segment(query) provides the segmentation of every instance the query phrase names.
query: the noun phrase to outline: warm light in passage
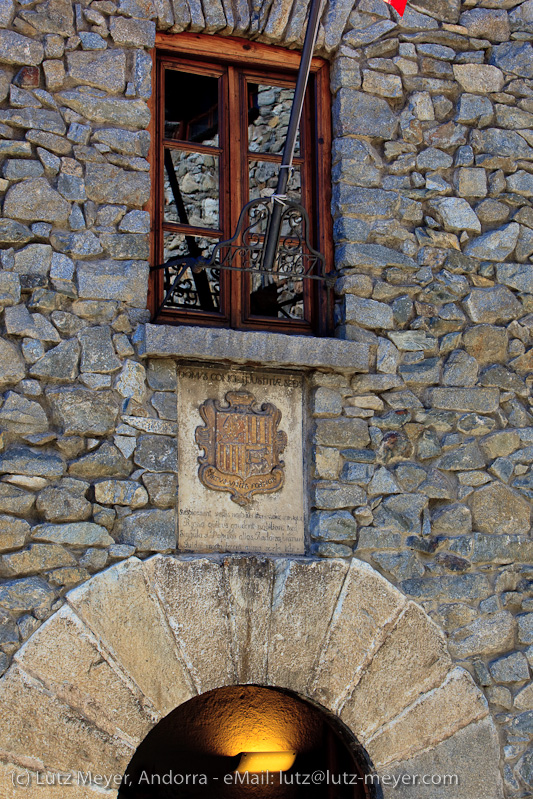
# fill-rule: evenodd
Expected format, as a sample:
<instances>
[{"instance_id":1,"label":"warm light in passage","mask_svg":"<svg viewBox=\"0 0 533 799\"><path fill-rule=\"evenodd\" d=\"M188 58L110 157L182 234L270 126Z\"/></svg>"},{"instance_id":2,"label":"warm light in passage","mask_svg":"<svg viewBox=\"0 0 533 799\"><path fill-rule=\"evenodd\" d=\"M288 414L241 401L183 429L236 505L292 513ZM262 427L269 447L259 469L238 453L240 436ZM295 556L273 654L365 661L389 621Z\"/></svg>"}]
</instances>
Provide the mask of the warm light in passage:
<instances>
[{"instance_id":1,"label":"warm light in passage","mask_svg":"<svg viewBox=\"0 0 533 799\"><path fill-rule=\"evenodd\" d=\"M238 773L252 772L255 773L268 771L272 772L289 770L293 764L297 753L294 751L275 751L271 752L243 752L237 770Z\"/></svg>"}]
</instances>

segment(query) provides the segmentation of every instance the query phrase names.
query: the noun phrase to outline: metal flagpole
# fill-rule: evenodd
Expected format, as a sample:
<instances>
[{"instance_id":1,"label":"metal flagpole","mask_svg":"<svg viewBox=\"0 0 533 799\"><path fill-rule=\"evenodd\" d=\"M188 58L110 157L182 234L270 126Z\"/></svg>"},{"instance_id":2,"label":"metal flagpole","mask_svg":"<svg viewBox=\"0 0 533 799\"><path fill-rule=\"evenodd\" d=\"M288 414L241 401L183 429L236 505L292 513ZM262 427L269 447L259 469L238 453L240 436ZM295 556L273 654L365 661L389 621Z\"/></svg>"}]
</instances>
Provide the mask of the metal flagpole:
<instances>
[{"instance_id":1,"label":"metal flagpole","mask_svg":"<svg viewBox=\"0 0 533 799\"><path fill-rule=\"evenodd\" d=\"M312 0L309 17L291 112L276 191L271 197L273 205L267 232L265 238L262 260L262 269L267 273L272 272L278 247L282 214L288 181L291 173L297 135L300 123L313 54L318 32L321 11L324 0Z\"/></svg>"}]
</instances>

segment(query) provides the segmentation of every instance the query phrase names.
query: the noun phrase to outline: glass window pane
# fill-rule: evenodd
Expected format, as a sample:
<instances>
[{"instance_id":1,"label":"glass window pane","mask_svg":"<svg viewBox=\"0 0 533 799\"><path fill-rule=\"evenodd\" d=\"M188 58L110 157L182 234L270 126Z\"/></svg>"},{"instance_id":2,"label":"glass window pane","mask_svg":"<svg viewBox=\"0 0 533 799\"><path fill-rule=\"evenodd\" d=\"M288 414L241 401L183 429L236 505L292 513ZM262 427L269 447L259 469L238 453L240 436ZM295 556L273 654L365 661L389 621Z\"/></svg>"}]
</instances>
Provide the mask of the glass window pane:
<instances>
[{"instance_id":1,"label":"glass window pane","mask_svg":"<svg viewBox=\"0 0 533 799\"><path fill-rule=\"evenodd\" d=\"M280 164L271 162L251 160L249 163L249 200L261 197L269 197L274 194L277 186ZM296 166L288 182L286 195L292 200L301 203L301 176L300 167Z\"/></svg>"},{"instance_id":2,"label":"glass window pane","mask_svg":"<svg viewBox=\"0 0 533 799\"><path fill-rule=\"evenodd\" d=\"M215 312L220 309L220 270L213 268L194 273L188 268L174 289L166 307ZM202 257L209 258L218 240L213 238L189 236L180 233L164 232L164 261L176 257ZM164 288L165 294L169 290L175 279L178 269L174 267L168 267L165 271Z\"/></svg>"},{"instance_id":3,"label":"glass window pane","mask_svg":"<svg viewBox=\"0 0 533 799\"><path fill-rule=\"evenodd\" d=\"M205 153L193 153L166 149L165 154L164 195L164 222L177 222L194 226L219 229L219 158Z\"/></svg>"},{"instance_id":4,"label":"glass window pane","mask_svg":"<svg viewBox=\"0 0 533 799\"><path fill-rule=\"evenodd\" d=\"M167 69L165 73L165 127L164 134L165 138L204 144L205 145L218 145L218 78Z\"/></svg>"},{"instance_id":5,"label":"glass window pane","mask_svg":"<svg viewBox=\"0 0 533 799\"><path fill-rule=\"evenodd\" d=\"M260 198L269 198L276 191L279 169L279 164L270 162L260 161L250 161L249 168L250 179L249 192L249 196L250 200ZM288 198L301 204L301 176L300 167L295 167L292 176L289 181L286 193ZM290 235L291 232L289 224L283 224L281 232L285 236Z\"/></svg>"},{"instance_id":6,"label":"glass window pane","mask_svg":"<svg viewBox=\"0 0 533 799\"><path fill-rule=\"evenodd\" d=\"M250 314L288 320L293 319L304 320L303 280L298 276L305 268L305 263L302 257L303 252L301 239L301 216L295 211L284 217L281 229L281 238L272 274L250 274L251 291L250 300ZM265 161L250 161L250 199L267 198L275 192L280 164ZM301 189L300 170L297 166L288 185L287 194L289 198L301 203ZM259 232L263 234L266 232L263 225Z\"/></svg>"},{"instance_id":7,"label":"glass window pane","mask_svg":"<svg viewBox=\"0 0 533 799\"><path fill-rule=\"evenodd\" d=\"M269 275L259 274L251 274L250 311L253 316L265 316L281 319L304 319L303 279L295 279L274 273Z\"/></svg>"},{"instance_id":8,"label":"glass window pane","mask_svg":"<svg viewBox=\"0 0 533 799\"><path fill-rule=\"evenodd\" d=\"M249 151L256 152L282 154L285 143L294 93L294 89L269 85L248 83L248 91ZM299 155L299 133L298 133L295 151L295 155Z\"/></svg>"}]
</instances>

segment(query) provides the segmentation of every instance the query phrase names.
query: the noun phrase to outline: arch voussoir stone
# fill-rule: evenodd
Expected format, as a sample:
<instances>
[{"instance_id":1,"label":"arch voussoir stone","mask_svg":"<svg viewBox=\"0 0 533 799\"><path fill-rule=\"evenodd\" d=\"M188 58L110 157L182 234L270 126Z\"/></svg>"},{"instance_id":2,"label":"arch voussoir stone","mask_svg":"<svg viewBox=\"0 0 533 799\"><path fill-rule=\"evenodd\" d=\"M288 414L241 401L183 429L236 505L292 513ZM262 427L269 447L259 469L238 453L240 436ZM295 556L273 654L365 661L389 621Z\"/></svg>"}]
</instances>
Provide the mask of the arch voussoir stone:
<instances>
[{"instance_id":1,"label":"arch voussoir stone","mask_svg":"<svg viewBox=\"0 0 533 799\"><path fill-rule=\"evenodd\" d=\"M276 564L276 575L273 594L268 649L268 684L282 686L304 695L308 693L309 676L321 650L348 568L348 562L341 560L330 561L322 560L311 561L304 559L280 559Z\"/></svg>"},{"instance_id":2,"label":"arch voussoir stone","mask_svg":"<svg viewBox=\"0 0 533 799\"><path fill-rule=\"evenodd\" d=\"M118 775L126 769L138 742L162 717L193 696L218 686L253 683L291 690L337 714L366 750L378 773L425 767L450 772L450 756L462 765L460 799L497 799L502 796L495 730L483 695L463 668L453 668L442 633L421 608L407 599L367 564L339 560L229 556L155 556L143 562L135 557L107 569L67 594L68 603L40 628L19 652L15 663L0 681L0 796L23 797L12 789L12 768L79 770ZM70 795L80 799L94 799L90 786L79 787ZM417 792L417 799L449 798L449 794ZM393 796L412 799L413 792ZM105 795L117 796L113 786Z\"/></svg>"},{"instance_id":3,"label":"arch voussoir stone","mask_svg":"<svg viewBox=\"0 0 533 799\"><path fill-rule=\"evenodd\" d=\"M402 611L395 625L361 676L353 691L341 710L340 716L362 741L367 741L377 729L393 719L419 696L441 684L446 677L452 666L443 634L420 607L409 601Z\"/></svg>"},{"instance_id":4,"label":"arch voussoir stone","mask_svg":"<svg viewBox=\"0 0 533 799\"><path fill-rule=\"evenodd\" d=\"M366 742L366 747L375 765L387 765L391 762L408 758L419 752L438 744L472 722L478 721L488 716L488 706L485 698L476 686L468 672L461 668L455 668L447 676L441 685L421 697Z\"/></svg>"},{"instance_id":5,"label":"arch voussoir stone","mask_svg":"<svg viewBox=\"0 0 533 799\"><path fill-rule=\"evenodd\" d=\"M72 591L68 595L68 602L77 614L104 645L161 715L166 715L173 709L196 694L190 675L179 654L175 639L157 598L146 582L143 562L136 558L131 558L101 573Z\"/></svg>"},{"instance_id":6,"label":"arch voussoir stone","mask_svg":"<svg viewBox=\"0 0 533 799\"><path fill-rule=\"evenodd\" d=\"M487 718L470 724L434 747L406 759L388 764L386 770L391 782L383 786L383 799L429 799L503 799L503 786L499 769L500 749L497 731L491 719ZM422 777L429 777L426 784L422 782ZM404 775L409 775L410 781L404 780ZM416 774L417 783L412 782Z\"/></svg>"},{"instance_id":7,"label":"arch voussoir stone","mask_svg":"<svg viewBox=\"0 0 533 799\"><path fill-rule=\"evenodd\" d=\"M268 558L250 557L245 558L235 557L224 560L224 567L230 610L230 621L233 657L236 679L239 684L267 684L270 618L276 571L274 561Z\"/></svg>"},{"instance_id":8,"label":"arch voussoir stone","mask_svg":"<svg viewBox=\"0 0 533 799\"><path fill-rule=\"evenodd\" d=\"M147 561L144 568L149 582L154 588L159 597L170 626L176 637L181 653L198 692L202 693L224 685L232 684L236 682L231 651L231 639L229 625L229 607L222 563L216 559L205 558L183 559L171 559L158 556Z\"/></svg>"},{"instance_id":9,"label":"arch voussoir stone","mask_svg":"<svg viewBox=\"0 0 533 799\"><path fill-rule=\"evenodd\" d=\"M406 598L385 579L364 562L353 560L350 564L338 601L332 616L325 644L322 650L309 684L310 695L321 704L335 711L342 706L360 678L362 672L384 640L406 603Z\"/></svg>"},{"instance_id":10,"label":"arch voussoir stone","mask_svg":"<svg viewBox=\"0 0 533 799\"><path fill-rule=\"evenodd\" d=\"M64 606L35 633L15 658L15 662L22 664L25 671L37 679L61 701L78 710L91 722L109 734L121 737L135 747L143 740L153 726L161 717L143 694L128 678L69 606Z\"/></svg>"},{"instance_id":11,"label":"arch voussoir stone","mask_svg":"<svg viewBox=\"0 0 533 799\"><path fill-rule=\"evenodd\" d=\"M89 722L83 715L46 690L40 682L26 673L18 664L13 664L0 682L0 735L2 759L17 763L33 760L42 770L70 772L96 770L100 773L113 774L124 772L136 748L117 736L112 736Z\"/></svg>"}]
</instances>

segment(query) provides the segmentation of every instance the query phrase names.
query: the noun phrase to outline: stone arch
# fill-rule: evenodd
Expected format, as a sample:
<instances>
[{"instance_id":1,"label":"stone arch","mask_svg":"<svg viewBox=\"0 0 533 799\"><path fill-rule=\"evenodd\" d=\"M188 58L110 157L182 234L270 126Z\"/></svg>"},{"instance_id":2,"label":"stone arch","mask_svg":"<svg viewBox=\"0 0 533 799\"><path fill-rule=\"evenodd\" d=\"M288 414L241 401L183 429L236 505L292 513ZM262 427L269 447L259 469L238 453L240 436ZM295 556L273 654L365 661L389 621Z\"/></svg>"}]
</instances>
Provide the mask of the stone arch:
<instances>
[{"instance_id":1,"label":"stone arch","mask_svg":"<svg viewBox=\"0 0 533 799\"><path fill-rule=\"evenodd\" d=\"M442 633L419 606L410 601L369 566L359 561L289 558L156 556L144 561L133 558L113 566L70 592L64 605L25 644L0 682L0 794L31 799L44 795L12 786L12 772L36 777L34 772L90 772L102 775L122 775L139 743L160 719L193 696L218 687L251 683L288 689L336 714L365 748L377 773L460 774L460 789L453 796L493 799L502 795L497 738L484 696L465 670L453 666ZM91 799L101 794L86 786L70 786L69 797ZM446 796L433 786L417 790L417 798ZM413 796L384 786L384 796ZM62 788L49 788L46 797L61 796ZM106 796L116 796L116 786Z\"/></svg>"}]
</instances>

